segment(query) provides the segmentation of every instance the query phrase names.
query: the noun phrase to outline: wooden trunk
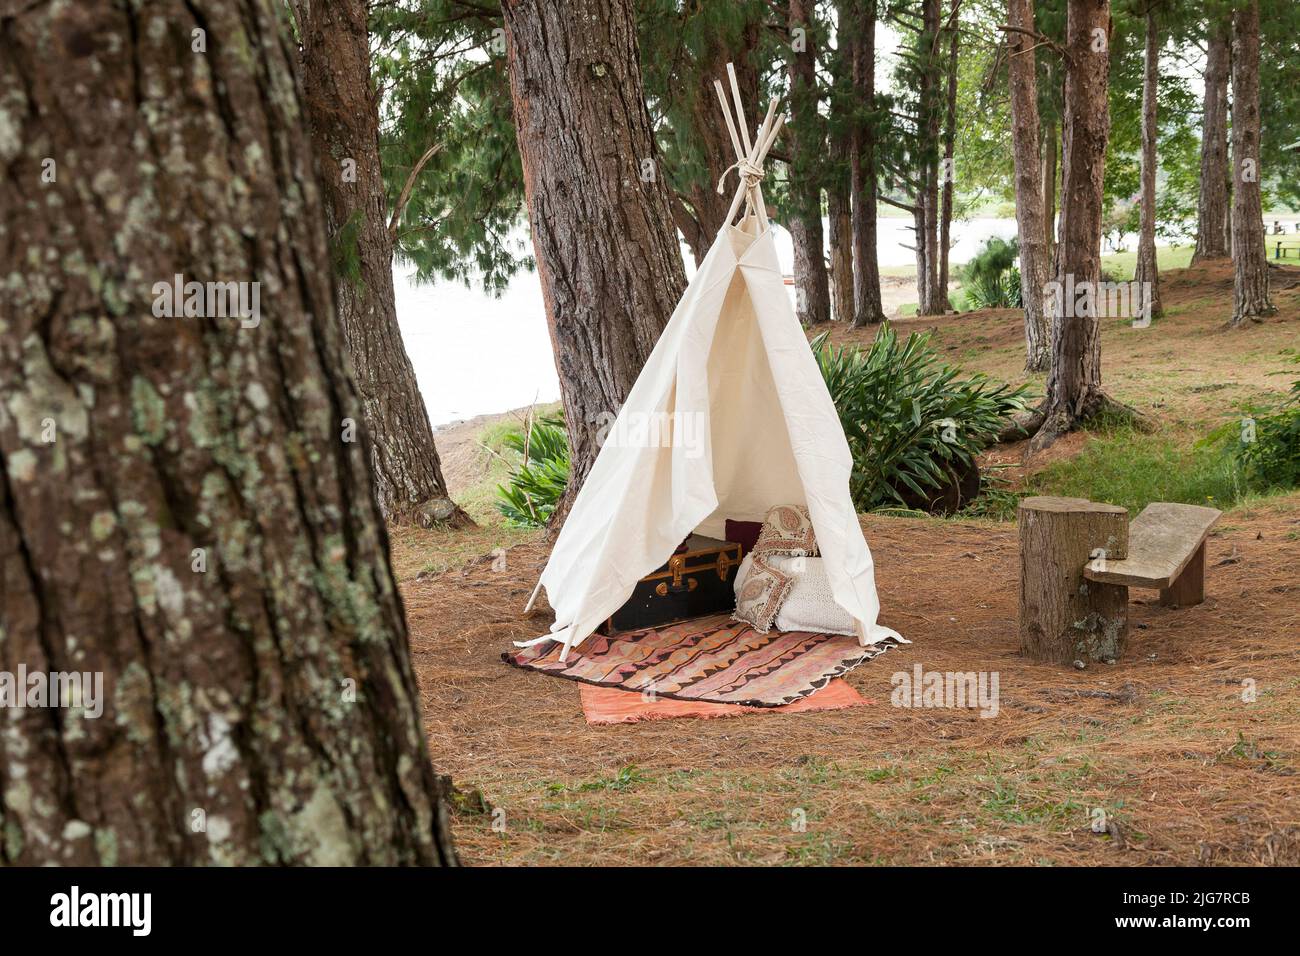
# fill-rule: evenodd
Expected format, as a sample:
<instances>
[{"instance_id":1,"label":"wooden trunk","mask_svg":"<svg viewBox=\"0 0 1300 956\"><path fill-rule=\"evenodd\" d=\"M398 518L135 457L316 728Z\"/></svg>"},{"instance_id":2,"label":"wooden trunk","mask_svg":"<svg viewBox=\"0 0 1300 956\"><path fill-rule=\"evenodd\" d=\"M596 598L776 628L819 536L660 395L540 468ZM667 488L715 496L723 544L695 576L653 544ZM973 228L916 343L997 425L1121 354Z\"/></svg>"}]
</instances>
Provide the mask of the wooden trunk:
<instances>
[{"instance_id":1,"label":"wooden trunk","mask_svg":"<svg viewBox=\"0 0 1300 956\"><path fill-rule=\"evenodd\" d=\"M1230 251L1230 220L1229 213L1230 179L1228 165L1228 96L1231 25L1227 16L1210 20L1207 31L1207 60L1205 70L1201 141L1197 237L1192 262L1227 257Z\"/></svg>"},{"instance_id":2,"label":"wooden trunk","mask_svg":"<svg viewBox=\"0 0 1300 956\"><path fill-rule=\"evenodd\" d=\"M943 131L943 167L939 180L940 191L937 248L938 252L938 271L936 279L937 306L945 313L954 310L948 294L949 278L949 258L954 201L955 181L954 155L957 120L958 71L960 31L956 27L961 0L951 0L948 25L944 31L948 36L949 50L948 54L946 108Z\"/></svg>"},{"instance_id":3,"label":"wooden trunk","mask_svg":"<svg viewBox=\"0 0 1300 956\"><path fill-rule=\"evenodd\" d=\"M448 496L426 407L398 325L393 278L393 244L387 222L387 206L380 162L378 100L372 88L366 1L335 0L329 3L294 3L300 37L304 107L315 153L328 233L343 267L335 269L338 313L352 360L353 374L362 402L376 495L386 519L397 524L469 526L474 523Z\"/></svg>"},{"instance_id":4,"label":"wooden trunk","mask_svg":"<svg viewBox=\"0 0 1300 956\"><path fill-rule=\"evenodd\" d=\"M1063 289L1073 288L1077 294L1090 287L1095 292L1101 276L1100 254L1103 200L1103 172L1110 125L1107 89L1109 70L1108 45L1111 25L1109 0L1078 0L1068 5L1063 160L1059 238L1054 280ZM1047 384L1046 421L1030 448L1041 448L1099 410L1105 401L1101 388L1101 342L1099 317L1062 295L1063 316L1053 311L1051 367Z\"/></svg>"},{"instance_id":5,"label":"wooden trunk","mask_svg":"<svg viewBox=\"0 0 1300 956\"><path fill-rule=\"evenodd\" d=\"M1159 317L1162 313L1155 237L1157 210L1157 104L1159 61L1159 30L1154 7L1147 7L1142 104L1140 222L1139 248L1134 280L1142 291L1139 305L1142 318Z\"/></svg>"},{"instance_id":6,"label":"wooden trunk","mask_svg":"<svg viewBox=\"0 0 1300 956\"><path fill-rule=\"evenodd\" d=\"M1019 626L1022 653L1034 660L1066 664L1115 660L1122 654L1128 630L1128 587L1084 580L1084 567L1091 561L1119 560L1127 557L1128 519L1126 508L1074 498L1032 497L1022 500L1018 513L1021 552Z\"/></svg>"},{"instance_id":7,"label":"wooden trunk","mask_svg":"<svg viewBox=\"0 0 1300 956\"><path fill-rule=\"evenodd\" d=\"M852 201L851 223L853 239L855 312L853 328L884 322L878 261L875 131L863 115L864 111L855 117L850 138L850 170ZM838 22L852 46L850 73L853 95L857 101L873 110L876 104L874 80L876 7L874 3L857 0L844 0L838 6Z\"/></svg>"},{"instance_id":8,"label":"wooden trunk","mask_svg":"<svg viewBox=\"0 0 1300 956\"><path fill-rule=\"evenodd\" d=\"M1260 45L1259 6L1257 0L1252 0L1234 12L1232 64L1232 121L1231 126L1233 179L1231 225L1232 257L1234 265L1234 307L1230 325L1237 326L1246 321L1258 321L1276 311L1270 296L1268 267L1262 212L1261 183Z\"/></svg>"},{"instance_id":9,"label":"wooden trunk","mask_svg":"<svg viewBox=\"0 0 1300 956\"><path fill-rule=\"evenodd\" d=\"M625 400L687 285L683 265L642 83L635 7L629 0L571 0L561 5L533 0L506 0L502 6L513 106L532 238L552 342L571 449L569 488L550 520L558 529L598 453L602 428Z\"/></svg>"},{"instance_id":10,"label":"wooden trunk","mask_svg":"<svg viewBox=\"0 0 1300 956\"><path fill-rule=\"evenodd\" d=\"M1050 329L1045 316L1043 298L1048 272L1047 236L1049 229L1045 222L1042 170L1039 159L1039 119L1035 53L1031 39L1024 34L1010 33L1007 40L1010 53L1008 61L1015 183L1015 195L1020 257L1021 291L1025 313L1026 370L1033 372L1046 371L1050 363ZM1008 24L1030 31L1034 29L1032 0L1011 0L1008 5Z\"/></svg>"},{"instance_id":11,"label":"wooden trunk","mask_svg":"<svg viewBox=\"0 0 1300 956\"><path fill-rule=\"evenodd\" d=\"M822 217L821 185L826 146L825 124L819 112L819 89L816 72L816 48L808 0L791 0L789 7L790 30L803 29L806 35L804 49L792 51L790 63L790 131L791 173L789 229L792 235L794 252L794 274L797 288L796 311L799 321L806 326L829 322L831 317L830 289L825 256Z\"/></svg>"},{"instance_id":12,"label":"wooden trunk","mask_svg":"<svg viewBox=\"0 0 1300 956\"><path fill-rule=\"evenodd\" d=\"M734 576L743 556L741 545L696 535L688 539L686 550L671 557L668 562L640 581L630 599L604 623L601 631L606 634L654 627L732 610L735 606Z\"/></svg>"},{"instance_id":13,"label":"wooden trunk","mask_svg":"<svg viewBox=\"0 0 1300 956\"><path fill-rule=\"evenodd\" d=\"M65 698L65 706L4 709L0 743L0 866L406 865L455 862L440 782L429 760L404 616L366 453L341 437L345 420L363 417L336 312L322 203L282 10L263 0L213 0L125 5L109 0L5 5L1 14L0 235L20 281L0 282L0 470L0 670L96 675L96 699ZM209 302L189 317L151 286L180 274L192 282L256 283L261 306L254 325ZM57 182L36 185L51 149L58 158ZM191 53L191 27L206 27L207 53ZM56 440L41 440L46 417Z\"/></svg>"},{"instance_id":14,"label":"wooden trunk","mask_svg":"<svg viewBox=\"0 0 1300 956\"><path fill-rule=\"evenodd\" d=\"M828 189L829 240L831 269L832 319L850 325L854 317L854 294L851 201L851 190L848 175L836 177ZM836 163L842 162L846 173L848 165L847 149L832 145L836 152Z\"/></svg>"}]
</instances>

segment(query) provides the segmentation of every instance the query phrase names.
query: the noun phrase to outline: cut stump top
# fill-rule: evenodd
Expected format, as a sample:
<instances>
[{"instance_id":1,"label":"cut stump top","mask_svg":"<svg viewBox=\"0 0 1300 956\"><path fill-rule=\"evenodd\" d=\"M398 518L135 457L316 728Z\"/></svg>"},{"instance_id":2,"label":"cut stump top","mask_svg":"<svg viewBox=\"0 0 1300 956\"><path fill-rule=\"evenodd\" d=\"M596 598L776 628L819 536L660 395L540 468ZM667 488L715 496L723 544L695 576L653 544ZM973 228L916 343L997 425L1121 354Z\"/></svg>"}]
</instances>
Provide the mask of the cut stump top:
<instances>
[{"instance_id":1,"label":"cut stump top","mask_svg":"<svg viewBox=\"0 0 1300 956\"><path fill-rule=\"evenodd\" d=\"M1084 570L1084 578L1102 583L1162 589L1170 587L1190 561L1221 514L1217 509L1193 505L1159 502L1149 504L1130 525L1127 558L1120 560L1099 559L1088 564Z\"/></svg>"},{"instance_id":2,"label":"cut stump top","mask_svg":"<svg viewBox=\"0 0 1300 956\"><path fill-rule=\"evenodd\" d=\"M1121 506L1096 502L1081 498L1045 496L1033 496L1022 499L1019 505L1020 510L1039 511L1057 513L1078 513L1083 512L1127 515L1127 510Z\"/></svg>"}]
</instances>

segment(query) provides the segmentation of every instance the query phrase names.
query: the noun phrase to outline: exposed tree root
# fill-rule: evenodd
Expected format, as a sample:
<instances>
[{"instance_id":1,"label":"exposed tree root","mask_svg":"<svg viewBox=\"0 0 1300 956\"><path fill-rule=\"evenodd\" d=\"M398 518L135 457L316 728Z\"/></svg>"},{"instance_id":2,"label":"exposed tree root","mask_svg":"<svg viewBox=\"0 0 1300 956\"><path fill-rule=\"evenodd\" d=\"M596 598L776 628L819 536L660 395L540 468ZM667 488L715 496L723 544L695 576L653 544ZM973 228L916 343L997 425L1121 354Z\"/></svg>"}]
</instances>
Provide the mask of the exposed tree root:
<instances>
[{"instance_id":1,"label":"exposed tree root","mask_svg":"<svg viewBox=\"0 0 1300 956\"><path fill-rule=\"evenodd\" d=\"M1125 424L1143 431L1152 431L1156 425L1150 417L1134 408L1116 400L1099 389L1093 389L1072 408L1058 407L1047 412L1044 419L1029 445L1028 453L1032 455L1049 447L1062 436L1081 427L1086 423L1103 416L1118 424Z\"/></svg>"},{"instance_id":2,"label":"exposed tree root","mask_svg":"<svg viewBox=\"0 0 1300 956\"><path fill-rule=\"evenodd\" d=\"M1035 408L1022 411L1013 415L1007 425L997 434L996 443L1016 442L1033 436L1041 427L1046 417L1047 403L1045 399Z\"/></svg>"},{"instance_id":3,"label":"exposed tree root","mask_svg":"<svg viewBox=\"0 0 1300 956\"><path fill-rule=\"evenodd\" d=\"M443 496L429 499L388 515L386 520L395 525L415 526L426 529L442 528L463 529L476 527L474 520L448 497Z\"/></svg>"}]
</instances>

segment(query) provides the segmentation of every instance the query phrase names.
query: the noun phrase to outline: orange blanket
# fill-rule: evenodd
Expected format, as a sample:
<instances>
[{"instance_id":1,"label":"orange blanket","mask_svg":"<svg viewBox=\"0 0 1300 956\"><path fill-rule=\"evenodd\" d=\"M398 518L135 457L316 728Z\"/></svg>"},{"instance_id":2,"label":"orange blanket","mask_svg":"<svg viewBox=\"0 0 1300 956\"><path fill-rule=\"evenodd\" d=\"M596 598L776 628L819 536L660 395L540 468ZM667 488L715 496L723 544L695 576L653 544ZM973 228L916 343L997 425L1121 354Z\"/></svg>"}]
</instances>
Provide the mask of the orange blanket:
<instances>
[{"instance_id":1,"label":"orange blanket","mask_svg":"<svg viewBox=\"0 0 1300 956\"><path fill-rule=\"evenodd\" d=\"M659 697L650 702L639 692L580 683L580 693L583 712L589 724L598 725L684 717L706 718L731 717L754 713L785 714L811 712L847 708L872 703L859 695L855 689L842 679L836 678L820 690L786 705L775 707L761 707L674 699Z\"/></svg>"}]
</instances>

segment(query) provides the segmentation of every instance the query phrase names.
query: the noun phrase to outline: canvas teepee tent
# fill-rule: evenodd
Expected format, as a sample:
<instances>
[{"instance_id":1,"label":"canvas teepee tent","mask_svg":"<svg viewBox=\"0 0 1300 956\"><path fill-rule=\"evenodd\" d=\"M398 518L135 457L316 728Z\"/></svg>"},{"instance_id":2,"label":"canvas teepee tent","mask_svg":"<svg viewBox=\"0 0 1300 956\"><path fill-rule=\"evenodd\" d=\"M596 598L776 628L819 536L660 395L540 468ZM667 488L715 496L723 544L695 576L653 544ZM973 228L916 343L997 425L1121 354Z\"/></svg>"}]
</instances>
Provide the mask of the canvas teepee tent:
<instances>
[{"instance_id":1,"label":"canvas teepee tent","mask_svg":"<svg viewBox=\"0 0 1300 956\"><path fill-rule=\"evenodd\" d=\"M518 646L547 641L564 642L563 659L629 598L637 581L663 564L691 532L722 539L725 519L760 521L775 504L807 505L837 604L856 620L859 641L864 646L898 634L876 623L879 608L873 563L849 494L851 456L837 413L785 290L762 197L763 162L784 121L773 97L756 138L750 138L734 72L728 65L736 122L720 82L715 85L737 157L718 189L734 169L740 180L724 226L691 282L613 424L564 525L528 607L544 585L557 617L550 633ZM747 210L739 225L731 224L743 201Z\"/></svg>"}]
</instances>

